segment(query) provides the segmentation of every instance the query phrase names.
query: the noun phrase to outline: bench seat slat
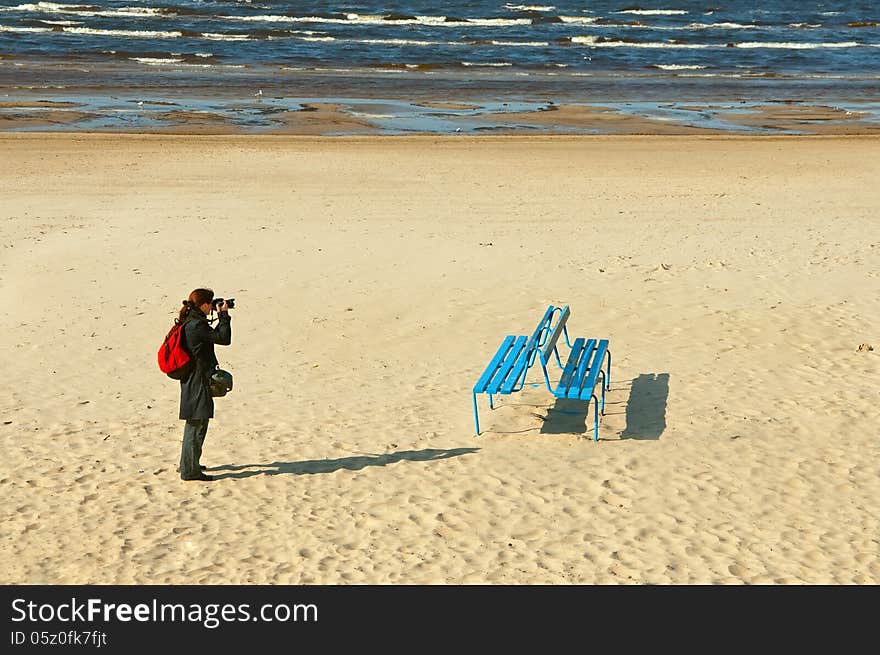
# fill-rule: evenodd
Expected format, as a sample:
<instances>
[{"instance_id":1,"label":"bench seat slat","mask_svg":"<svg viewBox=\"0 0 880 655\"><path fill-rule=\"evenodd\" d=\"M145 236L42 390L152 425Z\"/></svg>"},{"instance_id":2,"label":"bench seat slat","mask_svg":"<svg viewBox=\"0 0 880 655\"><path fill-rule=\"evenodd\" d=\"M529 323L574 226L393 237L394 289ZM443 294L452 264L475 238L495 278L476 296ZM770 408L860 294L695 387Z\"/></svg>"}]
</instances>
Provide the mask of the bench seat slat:
<instances>
[{"instance_id":1,"label":"bench seat slat","mask_svg":"<svg viewBox=\"0 0 880 655\"><path fill-rule=\"evenodd\" d=\"M589 400L591 396L604 360L608 345L608 340L600 340L595 351L586 380L582 386L582 390L579 396L581 400Z\"/></svg>"},{"instance_id":2,"label":"bench seat slat","mask_svg":"<svg viewBox=\"0 0 880 655\"><path fill-rule=\"evenodd\" d=\"M566 398L579 398L584 378L587 372L590 359L595 349L596 339L589 339L580 355L575 372L566 393Z\"/></svg>"},{"instance_id":3,"label":"bench seat slat","mask_svg":"<svg viewBox=\"0 0 880 655\"><path fill-rule=\"evenodd\" d=\"M572 349L568 360L566 364L561 377L554 392L554 397L559 398L565 398L572 379L579 356L585 344L585 339L579 336L572 345Z\"/></svg>"},{"instance_id":4,"label":"bench seat slat","mask_svg":"<svg viewBox=\"0 0 880 655\"><path fill-rule=\"evenodd\" d=\"M510 394L516 384L522 376L527 367L530 356L534 346L533 336L519 354L514 365L513 370L507 377L500 389L501 394Z\"/></svg>"},{"instance_id":5,"label":"bench seat slat","mask_svg":"<svg viewBox=\"0 0 880 655\"><path fill-rule=\"evenodd\" d=\"M473 393L483 393L505 356L508 352L513 344L516 337L511 335L505 337L505 338L490 362L478 380L473 389Z\"/></svg>"},{"instance_id":6,"label":"bench seat slat","mask_svg":"<svg viewBox=\"0 0 880 655\"><path fill-rule=\"evenodd\" d=\"M498 369L498 372L493 376L486 389L486 393L491 394L497 394L510 373L517 359L525 346L526 340L526 336L517 336L512 346L502 361Z\"/></svg>"}]
</instances>

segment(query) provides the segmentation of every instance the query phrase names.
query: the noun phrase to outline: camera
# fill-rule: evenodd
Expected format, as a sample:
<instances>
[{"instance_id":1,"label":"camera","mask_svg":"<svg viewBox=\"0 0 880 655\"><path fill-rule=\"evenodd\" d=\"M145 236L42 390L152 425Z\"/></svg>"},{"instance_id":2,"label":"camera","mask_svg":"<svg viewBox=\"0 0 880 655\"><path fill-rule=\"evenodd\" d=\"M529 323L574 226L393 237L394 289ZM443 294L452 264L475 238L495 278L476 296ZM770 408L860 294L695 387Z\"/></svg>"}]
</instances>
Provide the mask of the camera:
<instances>
[{"instance_id":1,"label":"camera","mask_svg":"<svg viewBox=\"0 0 880 655\"><path fill-rule=\"evenodd\" d=\"M212 302L212 306L215 311L218 307L224 303L224 298L215 298ZM225 301L229 309L233 309L235 307L233 298L225 299Z\"/></svg>"}]
</instances>

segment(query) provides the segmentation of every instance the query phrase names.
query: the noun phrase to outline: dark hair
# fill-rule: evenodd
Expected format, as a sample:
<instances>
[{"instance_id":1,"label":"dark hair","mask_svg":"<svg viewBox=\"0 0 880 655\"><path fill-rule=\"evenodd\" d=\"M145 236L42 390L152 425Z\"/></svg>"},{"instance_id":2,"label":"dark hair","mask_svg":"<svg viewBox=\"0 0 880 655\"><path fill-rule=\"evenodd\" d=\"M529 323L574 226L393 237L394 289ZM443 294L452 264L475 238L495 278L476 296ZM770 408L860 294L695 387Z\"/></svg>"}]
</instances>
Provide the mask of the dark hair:
<instances>
[{"instance_id":1,"label":"dark hair","mask_svg":"<svg viewBox=\"0 0 880 655\"><path fill-rule=\"evenodd\" d=\"M183 306L179 311L179 315L175 322L177 324L181 324L186 321L191 310L204 304L209 303L213 300L214 296L213 290L205 288L197 288L190 293L188 299L182 301Z\"/></svg>"}]
</instances>

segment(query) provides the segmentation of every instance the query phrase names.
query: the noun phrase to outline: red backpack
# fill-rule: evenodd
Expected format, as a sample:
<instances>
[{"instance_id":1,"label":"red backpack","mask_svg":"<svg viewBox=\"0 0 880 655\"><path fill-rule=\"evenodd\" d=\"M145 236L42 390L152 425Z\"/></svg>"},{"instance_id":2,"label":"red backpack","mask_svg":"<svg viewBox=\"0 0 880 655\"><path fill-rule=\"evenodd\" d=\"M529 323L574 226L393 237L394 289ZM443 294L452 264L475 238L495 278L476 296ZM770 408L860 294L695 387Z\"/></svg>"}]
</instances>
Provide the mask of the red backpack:
<instances>
[{"instance_id":1,"label":"red backpack","mask_svg":"<svg viewBox=\"0 0 880 655\"><path fill-rule=\"evenodd\" d=\"M168 333L158 351L158 364L161 371L167 374L170 378L180 380L187 374L192 365L192 361L190 356L183 347L183 324L175 324Z\"/></svg>"}]
</instances>

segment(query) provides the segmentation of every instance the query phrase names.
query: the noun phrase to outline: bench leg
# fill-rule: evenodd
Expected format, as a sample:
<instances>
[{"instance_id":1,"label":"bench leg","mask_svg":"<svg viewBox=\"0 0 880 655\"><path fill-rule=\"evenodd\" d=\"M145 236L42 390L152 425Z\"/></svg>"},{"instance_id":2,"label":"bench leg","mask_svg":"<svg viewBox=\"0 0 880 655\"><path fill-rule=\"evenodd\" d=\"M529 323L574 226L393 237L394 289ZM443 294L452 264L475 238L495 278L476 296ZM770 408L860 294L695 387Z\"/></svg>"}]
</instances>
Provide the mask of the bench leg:
<instances>
[{"instance_id":1,"label":"bench leg","mask_svg":"<svg viewBox=\"0 0 880 655\"><path fill-rule=\"evenodd\" d=\"M607 354L608 359L607 370L606 385L606 389L610 390L611 372L611 351L608 349Z\"/></svg>"},{"instance_id":2,"label":"bench leg","mask_svg":"<svg viewBox=\"0 0 880 655\"><path fill-rule=\"evenodd\" d=\"M599 409L598 404L598 400L594 393L591 397L594 404L594 442L598 442L598 413Z\"/></svg>"},{"instance_id":3,"label":"bench leg","mask_svg":"<svg viewBox=\"0 0 880 655\"><path fill-rule=\"evenodd\" d=\"M488 394L489 403L490 409L493 409L494 411L494 406L493 401L492 394Z\"/></svg>"},{"instance_id":4,"label":"bench leg","mask_svg":"<svg viewBox=\"0 0 880 655\"><path fill-rule=\"evenodd\" d=\"M473 393L473 404L475 424L476 435L479 436L480 432L479 422L478 417L478 408L477 404L476 393Z\"/></svg>"},{"instance_id":5,"label":"bench leg","mask_svg":"<svg viewBox=\"0 0 880 655\"><path fill-rule=\"evenodd\" d=\"M605 403L606 387L605 382L606 378L606 374L604 370L600 370L599 374L602 376L602 380L601 385L602 389L601 406L601 412L604 417L605 411Z\"/></svg>"},{"instance_id":6,"label":"bench leg","mask_svg":"<svg viewBox=\"0 0 880 655\"><path fill-rule=\"evenodd\" d=\"M542 363L542 369L545 381L548 391L552 392L552 387L550 382L548 373L546 369L546 365L544 363L542 358L541 365Z\"/></svg>"}]
</instances>

